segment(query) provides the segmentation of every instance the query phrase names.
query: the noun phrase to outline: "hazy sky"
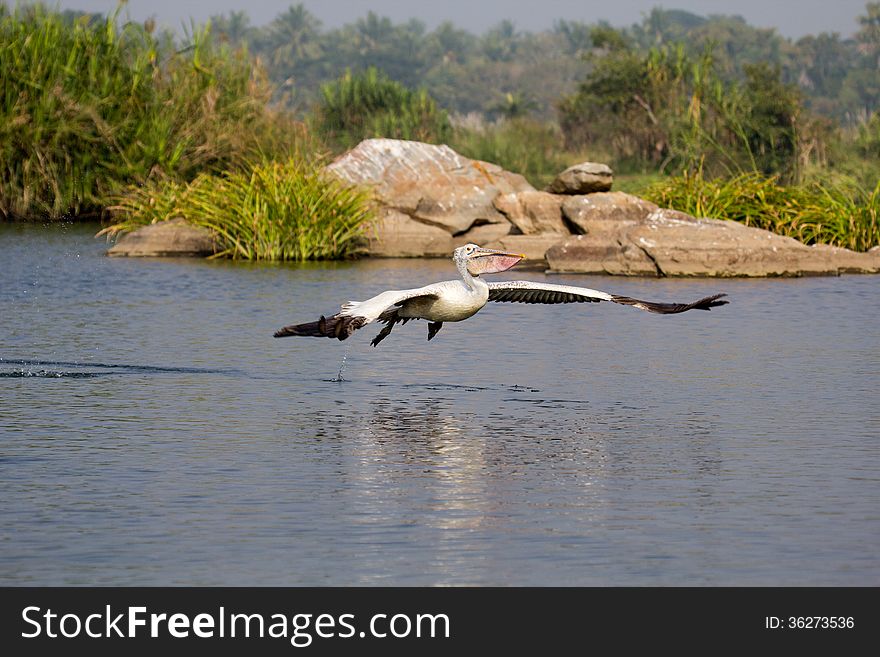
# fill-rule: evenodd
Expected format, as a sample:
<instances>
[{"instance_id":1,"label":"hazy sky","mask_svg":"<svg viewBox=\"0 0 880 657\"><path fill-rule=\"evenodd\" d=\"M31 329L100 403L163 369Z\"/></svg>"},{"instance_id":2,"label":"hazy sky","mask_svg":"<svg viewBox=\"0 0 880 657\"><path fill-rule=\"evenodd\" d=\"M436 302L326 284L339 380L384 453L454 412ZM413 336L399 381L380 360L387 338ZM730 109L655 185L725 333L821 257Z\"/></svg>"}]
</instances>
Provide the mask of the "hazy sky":
<instances>
[{"instance_id":1,"label":"hazy sky","mask_svg":"<svg viewBox=\"0 0 880 657\"><path fill-rule=\"evenodd\" d=\"M856 17L864 12L865 0L667 0L468 0L304 0L303 4L328 27L335 27L350 22L372 10L397 22L417 18L432 28L446 19L471 31L479 33L505 19L511 19L520 30L538 30L551 27L557 19L588 21L606 20L616 26L630 25L656 5L671 9L684 9L700 14L738 14L757 27L774 27L784 36L795 37L827 31L849 36L857 29ZM234 10L246 10L254 25L263 25L295 2L281 0L130 0L126 10L132 19L140 21L154 15L162 25L178 28L191 17L200 23L213 14ZM59 0L59 7L92 11L106 12L116 6L116 0Z\"/></svg>"}]
</instances>

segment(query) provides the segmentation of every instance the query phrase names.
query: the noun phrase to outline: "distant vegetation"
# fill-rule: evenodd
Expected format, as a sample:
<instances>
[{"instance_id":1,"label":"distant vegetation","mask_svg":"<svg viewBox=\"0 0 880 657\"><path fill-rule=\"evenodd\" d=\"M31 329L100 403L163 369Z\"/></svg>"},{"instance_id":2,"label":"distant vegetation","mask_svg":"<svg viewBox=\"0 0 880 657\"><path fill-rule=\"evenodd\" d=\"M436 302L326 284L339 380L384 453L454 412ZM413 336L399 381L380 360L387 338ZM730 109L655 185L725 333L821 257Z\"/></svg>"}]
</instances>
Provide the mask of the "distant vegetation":
<instances>
[{"instance_id":1,"label":"distant vegetation","mask_svg":"<svg viewBox=\"0 0 880 657\"><path fill-rule=\"evenodd\" d=\"M106 17L27 6L10 10L0 3L0 216L9 219L108 215L122 227L182 215L228 233L227 253L237 257L298 259L346 255L368 214L357 191L337 205L306 201L344 192L324 185L317 173L319 163L373 135L447 143L469 157L493 161L541 186L566 165L586 159L609 162L617 174L617 185L683 211L744 221L803 239L864 249L880 243L877 213L880 162L880 2L869 2L852 38L825 33L793 41L730 16L701 17L684 11L656 9L631 28L563 21L544 33L520 32L507 20L477 36L446 23L431 31L415 20L400 25L372 13L339 29L326 29L301 5L294 5L263 28L252 26L243 11L217 16L182 39L144 25L121 22L118 12ZM281 192L304 194L304 202L275 202ZM316 247L321 239L334 243L328 252Z\"/></svg>"}]
</instances>

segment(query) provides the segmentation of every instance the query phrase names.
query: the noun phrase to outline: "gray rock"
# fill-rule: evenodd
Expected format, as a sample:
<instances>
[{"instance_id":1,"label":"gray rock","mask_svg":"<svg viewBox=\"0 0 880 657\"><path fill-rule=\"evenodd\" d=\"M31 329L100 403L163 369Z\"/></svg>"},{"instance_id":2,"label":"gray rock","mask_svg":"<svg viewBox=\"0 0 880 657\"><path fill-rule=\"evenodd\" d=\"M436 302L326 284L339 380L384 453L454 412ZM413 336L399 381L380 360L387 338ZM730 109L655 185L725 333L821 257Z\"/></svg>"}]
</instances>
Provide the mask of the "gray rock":
<instances>
[{"instance_id":1,"label":"gray rock","mask_svg":"<svg viewBox=\"0 0 880 657\"><path fill-rule=\"evenodd\" d=\"M565 197L539 191L525 191L516 193L498 195L493 202L495 206L523 235L542 234L546 233L565 235L570 233L563 220L562 209L562 202Z\"/></svg>"},{"instance_id":2,"label":"gray rock","mask_svg":"<svg viewBox=\"0 0 880 657\"><path fill-rule=\"evenodd\" d=\"M172 256L206 256L214 254L217 250L216 235L209 229L189 224L182 218L178 217L170 220L148 225L120 236L115 245L108 250L107 255L116 257L125 256L131 257Z\"/></svg>"},{"instance_id":3,"label":"gray rock","mask_svg":"<svg viewBox=\"0 0 880 657\"><path fill-rule=\"evenodd\" d=\"M456 247L469 243L473 243L484 246L488 243L501 239L508 235L513 227L510 223L492 223L474 226L466 232L458 235L453 238L453 244Z\"/></svg>"},{"instance_id":4,"label":"gray rock","mask_svg":"<svg viewBox=\"0 0 880 657\"><path fill-rule=\"evenodd\" d=\"M547 192L571 195L578 194L587 194L606 191L610 190L613 182L613 171L605 164L589 162L584 162L570 167L556 176L547 188Z\"/></svg>"},{"instance_id":5,"label":"gray rock","mask_svg":"<svg viewBox=\"0 0 880 657\"><path fill-rule=\"evenodd\" d=\"M711 219L696 219L678 211L658 209L641 221L625 219L614 221L601 220L585 223L586 234L573 237L549 249L547 257L551 270L558 272L601 273L626 275L746 277L773 276L837 275L846 272L871 273L880 272L880 254L860 253L834 247L809 247L794 239L734 222Z\"/></svg>"},{"instance_id":6,"label":"gray rock","mask_svg":"<svg viewBox=\"0 0 880 657\"><path fill-rule=\"evenodd\" d=\"M444 229L417 221L402 212L389 208L381 210L379 220L366 234L368 254L378 257L448 257L454 248L452 236Z\"/></svg>"},{"instance_id":7,"label":"gray rock","mask_svg":"<svg viewBox=\"0 0 880 657\"><path fill-rule=\"evenodd\" d=\"M407 215L416 221L443 229L451 236L464 233L476 224L507 223L507 219L493 206L496 195L535 189L521 176L508 172L494 164L468 159L446 146L437 146L419 142L387 139L368 139L341 156L326 168L326 172L352 184L371 187L380 207L394 209Z\"/></svg>"},{"instance_id":8,"label":"gray rock","mask_svg":"<svg viewBox=\"0 0 880 657\"><path fill-rule=\"evenodd\" d=\"M620 192L600 192L592 194L566 197L562 205L563 214L577 232L583 233L600 228L603 223L611 222L616 225L622 222L634 223L642 221L659 208L655 204L632 195Z\"/></svg>"}]
</instances>

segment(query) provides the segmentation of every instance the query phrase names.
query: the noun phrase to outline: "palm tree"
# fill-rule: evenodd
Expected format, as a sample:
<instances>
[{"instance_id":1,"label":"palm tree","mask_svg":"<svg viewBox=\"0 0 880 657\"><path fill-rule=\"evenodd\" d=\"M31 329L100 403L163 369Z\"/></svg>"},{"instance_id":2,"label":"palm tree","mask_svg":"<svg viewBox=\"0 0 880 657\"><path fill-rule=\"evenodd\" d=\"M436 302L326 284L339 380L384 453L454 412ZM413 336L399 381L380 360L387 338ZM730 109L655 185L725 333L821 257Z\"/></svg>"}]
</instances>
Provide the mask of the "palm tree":
<instances>
[{"instance_id":1,"label":"palm tree","mask_svg":"<svg viewBox=\"0 0 880 657\"><path fill-rule=\"evenodd\" d=\"M318 33L320 26L320 21L307 11L303 4L290 6L286 11L275 18L269 25L270 38L269 39L272 63L276 66L287 70L291 69L303 60L316 59L320 54L320 44L318 38Z\"/></svg>"}]
</instances>

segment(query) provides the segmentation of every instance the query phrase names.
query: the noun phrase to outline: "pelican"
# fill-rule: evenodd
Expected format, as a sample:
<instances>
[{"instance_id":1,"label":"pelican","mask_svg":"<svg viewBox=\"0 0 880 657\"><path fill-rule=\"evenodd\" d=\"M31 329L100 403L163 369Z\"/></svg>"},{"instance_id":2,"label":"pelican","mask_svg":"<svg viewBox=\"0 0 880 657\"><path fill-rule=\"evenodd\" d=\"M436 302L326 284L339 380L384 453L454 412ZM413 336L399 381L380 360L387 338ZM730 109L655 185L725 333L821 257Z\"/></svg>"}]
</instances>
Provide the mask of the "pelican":
<instances>
[{"instance_id":1,"label":"pelican","mask_svg":"<svg viewBox=\"0 0 880 657\"><path fill-rule=\"evenodd\" d=\"M417 319L428 320L428 340L433 339L444 323L462 321L474 315L489 302L511 302L540 304L576 303L608 301L662 314L675 314L694 309L708 310L728 303L723 294L716 294L688 304L650 302L581 287L524 281L485 282L480 275L504 272L523 259L524 255L486 248L470 243L453 250L453 259L462 279L434 283L420 288L386 291L364 301L349 301L341 306L341 311L329 317L322 316L317 321L287 326L274 333L274 337L299 336L327 337L345 340L355 331L377 320L386 325L370 343L375 347L390 334L395 324Z\"/></svg>"}]
</instances>

